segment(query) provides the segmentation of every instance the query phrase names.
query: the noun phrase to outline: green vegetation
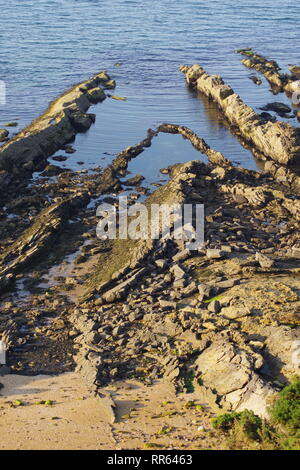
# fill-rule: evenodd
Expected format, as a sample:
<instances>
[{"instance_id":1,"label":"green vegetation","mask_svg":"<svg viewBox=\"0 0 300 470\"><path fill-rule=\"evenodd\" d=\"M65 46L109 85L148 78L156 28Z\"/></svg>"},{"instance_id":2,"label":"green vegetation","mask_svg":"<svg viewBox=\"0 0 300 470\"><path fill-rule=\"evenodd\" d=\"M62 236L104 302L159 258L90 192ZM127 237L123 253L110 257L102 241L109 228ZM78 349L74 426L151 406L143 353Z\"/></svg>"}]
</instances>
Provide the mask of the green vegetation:
<instances>
[{"instance_id":1,"label":"green vegetation","mask_svg":"<svg viewBox=\"0 0 300 470\"><path fill-rule=\"evenodd\" d=\"M201 405L196 405L195 408L198 412L199 411L204 412L206 410L205 406Z\"/></svg>"},{"instance_id":2,"label":"green vegetation","mask_svg":"<svg viewBox=\"0 0 300 470\"><path fill-rule=\"evenodd\" d=\"M240 53L248 56L253 56L254 54L253 50L250 48L246 49L242 49L236 50L236 53Z\"/></svg>"},{"instance_id":3,"label":"green vegetation","mask_svg":"<svg viewBox=\"0 0 300 470\"><path fill-rule=\"evenodd\" d=\"M183 406L184 408L189 409L194 408L195 406L195 401L190 401L186 402Z\"/></svg>"},{"instance_id":4,"label":"green vegetation","mask_svg":"<svg viewBox=\"0 0 300 470\"><path fill-rule=\"evenodd\" d=\"M217 417L212 420L213 427L227 435L227 446L231 449L263 449L300 450L300 378L296 378L293 382L281 391L270 406L268 410L270 421L263 420L252 411L248 410L237 412L226 413Z\"/></svg>"},{"instance_id":5,"label":"green vegetation","mask_svg":"<svg viewBox=\"0 0 300 470\"><path fill-rule=\"evenodd\" d=\"M189 371L185 376L184 378L185 386L187 393L193 393L194 391L194 384L193 386L194 379L195 377L193 372L191 371Z\"/></svg>"},{"instance_id":6,"label":"green vegetation","mask_svg":"<svg viewBox=\"0 0 300 470\"><path fill-rule=\"evenodd\" d=\"M169 433L172 432L173 428L171 427L167 427L165 426L161 428L157 433L157 435L164 435Z\"/></svg>"},{"instance_id":7,"label":"green vegetation","mask_svg":"<svg viewBox=\"0 0 300 470\"><path fill-rule=\"evenodd\" d=\"M145 443L144 446L145 449L160 448L164 447L163 446L163 445L155 443L154 443L148 442L150 443Z\"/></svg>"},{"instance_id":8,"label":"green vegetation","mask_svg":"<svg viewBox=\"0 0 300 470\"><path fill-rule=\"evenodd\" d=\"M24 406L24 402L20 400L15 400L13 403L13 405L17 407L20 406Z\"/></svg>"},{"instance_id":9,"label":"green vegetation","mask_svg":"<svg viewBox=\"0 0 300 470\"><path fill-rule=\"evenodd\" d=\"M221 429L225 431L229 430L235 427L239 428L247 439L258 441L261 439L262 423L263 425L261 418L254 414L254 412L249 410L245 410L238 413L226 413L214 419L213 420L213 427L217 429Z\"/></svg>"},{"instance_id":10,"label":"green vegetation","mask_svg":"<svg viewBox=\"0 0 300 470\"><path fill-rule=\"evenodd\" d=\"M44 404L47 406L52 406L53 405L53 401L51 400L46 400Z\"/></svg>"},{"instance_id":11,"label":"green vegetation","mask_svg":"<svg viewBox=\"0 0 300 470\"><path fill-rule=\"evenodd\" d=\"M285 425L289 431L293 433L300 433L300 379L297 379L291 384L286 387L279 393L278 397L273 405L269 409L269 413L275 423Z\"/></svg>"},{"instance_id":12,"label":"green vegetation","mask_svg":"<svg viewBox=\"0 0 300 470\"><path fill-rule=\"evenodd\" d=\"M219 295L218 295L214 297L204 301L204 303L210 303L214 301L220 300L225 296Z\"/></svg>"},{"instance_id":13,"label":"green vegetation","mask_svg":"<svg viewBox=\"0 0 300 470\"><path fill-rule=\"evenodd\" d=\"M269 408L269 413L273 422L281 431L280 438L280 445L283 450L300 450L300 378L297 378L289 385L282 390L273 404Z\"/></svg>"},{"instance_id":14,"label":"green vegetation","mask_svg":"<svg viewBox=\"0 0 300 470\"><path fill-rule=\"evenodd\" d=\"M231 413L226 413L212 419L212 424L215 429L219 429L223 431L227 431L231 429L234 425L235 421L241 413L237 413L233 412Z\"/></svg>"}]
</instances>

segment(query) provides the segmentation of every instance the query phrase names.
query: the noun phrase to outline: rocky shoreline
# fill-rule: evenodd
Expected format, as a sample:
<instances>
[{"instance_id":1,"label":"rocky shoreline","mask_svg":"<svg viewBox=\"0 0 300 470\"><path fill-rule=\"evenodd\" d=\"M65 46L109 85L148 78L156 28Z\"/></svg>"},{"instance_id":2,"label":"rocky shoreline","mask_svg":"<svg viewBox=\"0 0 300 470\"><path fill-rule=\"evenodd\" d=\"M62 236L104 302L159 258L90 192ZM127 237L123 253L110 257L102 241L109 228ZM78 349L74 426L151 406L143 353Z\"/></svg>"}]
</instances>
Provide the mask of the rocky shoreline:
<instances>
[{"instance_id":1,"label":"rocky shoreline","mask_svg":"<svg viewBox=\"0 0 300 470\"><path fill-rule=\"evenodd\" d=\"M30 178L34 171L42 171L47 165L47 158L73 140L78 132L86 132L95 121L96 115L86 113L90 106L106 99L105 89L112 89L117 85L105 71L100 73L85 81L72 87L61 96L50 104L44 114L35 120L26 128L0 147L0 172L1 196L5 197L7 189L16 179Z\"/></svg>"},{"instance_id":2,"label":"rocky shoreline","mask_svg":"<svg viewBox=\"0 0 300 470\"><path fill-rule=\"evenodd\" d=\"M296 326L299 321L299 302L297 294L292 290L299 286L299 248L295 229L299 222L299 198L290 203L289 194L275 189L273 181L269 177L233 167L224 159L224 166L214 165L207 166L195 161L175 168L170 182L150 196L150 200L185 202L207 202L206 230L207 248L199 253L189 252L173 240L153 246L140 241L131 252L125 245L126 264L118 275L113 274L109 283L100 283L100 288L86 306L95 305L93 313L83 315L79 308L75 313L75 324L81 333L77 340L81 345L78 359L79 369L97 388L119 376L124 377L140 369L141 379L150 381L162 375L177 383L179 390L187 390L187 377L193 377L193 387L203 383L198 390L211 400L237 410L249 408L261 414L265 413L267 397L276 391L278 380L287 381L289 374L295 374L298 368L288 356L294 342L299 337ZM270 237L286 215L291 225L276 236L276 247ZM115 256L120 262L120 256L112 248L111 257L106 258L106 265L113 265ZM270 225L262 225L262 213L271 220ZM285 339L286 343L275 346L277 335ZM105 282L105 273L100 256L99 270ZM273 354L276 358L273 366L269 361ZM228 354L228 364L224 368L224 359ZM272 300L271 292L277 296ZM279 373L277 362L281 364ZM261 370L269 371L264 375ZM270 305L267 299L270 294Z\"/></svg>"},{"instance_id":3,"label":"rocky shoreline","mask_svg":"<svg viewBox=\"0 0 300 470\"><path fill-rule=\"evenodd\" d=\"M289 94L299 91L299 80L300 76L299 71L292 71L298 67L291 67L292 73L288 74L280 72L280 66L276 61L267 59L267 58L261 55L256 53L251 49L241 49L235 52L247 57L241 61L247 68L254 69L263 74L268 81L271 85L273 90L276 94L280 92L285 91Z\"/></svg>"},{"instance_id":4,"label":"rocky shoreline","mask_svg":"<svg viewBox=\"0 0 300 470\"><path fill-rule=\"evenodd\" d=\"M231 125L236 131L246 142L250 144L266 157L273 160L281 165L290 165L299 163L300 155L300 133L299 128L294 127L290 124L282 122L271 122L255 112L251 107L245 104L239 95L237 95L231 87L225 83L221 77L217 75L209 76L201 66L196 64L192 66L181 66L180 69L185 75L188 86L203 93L210 98L215 101L228 120Z\"/></svg>"},{"instance_id":5,"label":"rocky shoreline","mask_svg":"<svg viewBox=\"0 0 300 470\"><path fill-rule=\"evenodd\" d=\"M15 372L30 375L42 373L59 373L76 369L84 378L90 390L103 398L109 409L114 407L103 393L103 387L121 380L136 380L148 386L162 379L173 385L178 393L193 393L199 402L215 410L251 410L265 417L268 401L299 372L299 363L294 360L293 349L299 340L300 308L300 246L298 234L300 214L299 176L285 166L299 159L300 131L285 123L265 123L218 77L210 77L199 65L183 68L188 84L213 98L244 139L266 155L265 171L261 173L236 167L219 152L214 150L199 136L185 126L165 123L154 130L149 129L142 141L118 154L107 168L73 171L48 164L47 158L92 124L94 117L85 113L90 105L105 98L103 88L116 86L107 74L100 74L73 88L50 106L48 112L0 149L1 174L6 182L19 181L25 175L24 181L11 190L1 210L0 290L1 298L0 338L7 345L8 367L0 366L0 373ZM142 195L146 197L145 204L205 204L205 246L197 251L186 250L182 242L171 237L167 240L99 240L96 236L97 217L93 204L106 200L118 207L118 199L129 187L132 192L129 198L131 205ZM207 158L207 164L197 160L162 169L170 180L152 193L142 184L143 178L132 178L124 182L130 160L145 152L160 133L179 134ZM31 185L27 185L33 170L45 171ZM65 275L66 257L72 259Z\"/></svg>"}]
</instances>

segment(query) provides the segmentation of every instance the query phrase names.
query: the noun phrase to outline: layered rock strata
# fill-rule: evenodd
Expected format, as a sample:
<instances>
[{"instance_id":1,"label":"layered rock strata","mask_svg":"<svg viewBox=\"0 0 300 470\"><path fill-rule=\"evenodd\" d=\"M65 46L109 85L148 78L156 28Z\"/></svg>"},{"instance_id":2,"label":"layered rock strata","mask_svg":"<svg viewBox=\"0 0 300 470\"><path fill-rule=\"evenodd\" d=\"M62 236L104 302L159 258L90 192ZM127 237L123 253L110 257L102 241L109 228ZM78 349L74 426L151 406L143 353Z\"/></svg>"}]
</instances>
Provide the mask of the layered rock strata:
<instances>
[{"instance_id":1,"label":"layered rock strata","mask_svg":"<svg viewBox=\"0 0 300 470\"><path fill-rule=\"evenodd\" d=\"M180 70L185 74L188 86L203 93L216 102L219 107L235 130L240 134L243 139L267 157L282 165L290 165L299 162L300 158L300 130L287 123L281 122L267 122L249 106L245 104L239 95L217 75L208 75L200 65L194 65L192 66L181 66Z\"/></svg>"}]
</instances>

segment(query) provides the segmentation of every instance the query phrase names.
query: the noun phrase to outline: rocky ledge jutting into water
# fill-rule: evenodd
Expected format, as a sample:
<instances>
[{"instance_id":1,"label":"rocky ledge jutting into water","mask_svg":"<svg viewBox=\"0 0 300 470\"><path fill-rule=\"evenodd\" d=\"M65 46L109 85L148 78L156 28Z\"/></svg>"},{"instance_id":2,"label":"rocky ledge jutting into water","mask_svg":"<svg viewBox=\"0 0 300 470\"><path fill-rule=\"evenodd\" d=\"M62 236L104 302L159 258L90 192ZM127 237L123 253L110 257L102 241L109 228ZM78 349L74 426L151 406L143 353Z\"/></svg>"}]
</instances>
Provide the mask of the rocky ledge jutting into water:
<instances>
[{"instance_id":1,"label":"rocky ledge jutting into water","mask_svg":"<svg viewBox=\"0 0 300 470\"><path fill-rule=\"evenodd\" d=\"M263 74L270 84L275 92L285 91L289 93L292 93L300 90L300 68L294 66L290 68L292 74L281 73L280 68L277 62L273 60L270 60L263 56L255 53L251 48L247 49L242 49L235 51L238 53L248 57L242 60L242 62L245 66L251 69L254 69Z\"/></svg>"},{"instance_id":2,"label":"rocky ledge jutting into water","mask_svg":"<svg viewBox=\"0 0 300 470\"><path fill-rule=\"evenodd\" d=\"M106 98L103 88L115 88L115 81L110 79L106 72L102 72L83 82L72 87L60 97L51 103L45 113L35 120L27 127L16 136L0 147L0 179L2 188L10 183L12 176L22 175L26 173L30 174L35 170L40 167L43 162L47 164L46 158L66 144L74 139L76 133L87 131L95 120L95 115L86 113L86 112L91 105L102 101Z\"/></svg>"},{"instance_id":3,"label":"rocky ledge jutting into water","mask_svg":"<svg viewBox=\"0 0 300 470\"><path fill-rule=\"evenodd\" d=\"M187 83L190 87L203 93L215 101L230 123L246 142L251 144L260 152L267 157L282 165L290 165L299 163L300 159L300 129L284 122L268 122L250 107L244 103L240 96L228 85L224 83L223 79L217 75L210 76L200 65L196 64L192 66L181 66L180 70L185 74Z\"/></svg>"}]
</instances>

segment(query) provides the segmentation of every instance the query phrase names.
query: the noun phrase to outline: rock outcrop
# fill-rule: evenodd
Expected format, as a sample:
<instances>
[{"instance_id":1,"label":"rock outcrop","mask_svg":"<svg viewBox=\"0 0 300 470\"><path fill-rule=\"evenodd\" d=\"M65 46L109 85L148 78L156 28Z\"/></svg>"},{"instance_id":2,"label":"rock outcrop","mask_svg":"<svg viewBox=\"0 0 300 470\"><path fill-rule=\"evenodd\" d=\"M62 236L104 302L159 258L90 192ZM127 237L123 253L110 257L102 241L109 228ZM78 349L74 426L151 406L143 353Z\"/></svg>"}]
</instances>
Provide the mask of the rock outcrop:
<instances>
[{"instance_id":1,"label":"rock outcrop","mask_svg":"<svg viewBox=\"0 0 300 470\"><path fill-rule=\"evenodd\" d=\"M7 140L9 133L6 129L0 129L0 142L3 142Z\"/></svg>"},{"instance_id":2,"label":"rock outcrop","mask_svg":"<svg viewBox=\"0 0 300 470\"><path fill-rule=\"evenodd\" d=\"M270 60L263 56L254 52L252 49L242 49L235 51L247 57L241 61L247 68L254 69L263 74L270 84L276 93L281 91L285 91L289 93L300 91L300 74L294 73L288 74L280 72L280 68L277 62L273 60Z\"/></svg>"},{"instance_id":3,"label":"rock outcrop","mask_svg":"<svg viewBox=\"0 0 300 470\"><path fill-rule=\"evenodd\" d=\"M239 337L239 343L230 338L230 331L226 337L223 331L223 335L216 335L211 345L200 354L195 363L197 371L201 378L202 382L216 392L221 397L221 403L225 408L237 411L245 409L251 409L260 416L266 416L266 401L274 392L274 388L268 384L255 372L262 367L263 361L262 357L258 354L253 352Z\"/></svg>"},{"instance_id":4,"label":"rock outcrop","mask_svg":"<svg viewBox=\"0 0 300 470\"><path fill-rule=\"evenodd\" d=\"M111 80L106 72L101 72L90 79L86 81L74 86L60 97L51 103L45 113L34 121L16 136L5 144L0 149L0 170L4 170L16 173L24 172L26 170L33 170L35 165L49 156L73 139L77 132L84 132L90 127L95 120L95 115L86 113L91 105L102 101L106 98L103 88L108 84L111 86Z\"/></svg>"},{"instance_id":5,"label":"rock outcrop","mask_svg":"<svg viewBox=\"0 0 300 470\"><path fill-rule=\"evenodd\" d=\"M238 134L239 133L244 140L252 145L264 155L272 159L276 162L282 165L289 165L294 164L300 161L300 130L287 123L281 122L267 122L249 106L245 104L239 95L217 75L210 76L200 65L194 65L190 67L186 66L181 66L181 71L185 74L187 83L190 87L203 93L210 98L214 100Z\"/></svg>"}]
</instances>

